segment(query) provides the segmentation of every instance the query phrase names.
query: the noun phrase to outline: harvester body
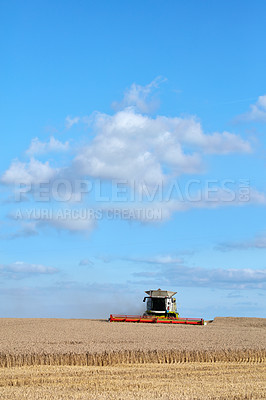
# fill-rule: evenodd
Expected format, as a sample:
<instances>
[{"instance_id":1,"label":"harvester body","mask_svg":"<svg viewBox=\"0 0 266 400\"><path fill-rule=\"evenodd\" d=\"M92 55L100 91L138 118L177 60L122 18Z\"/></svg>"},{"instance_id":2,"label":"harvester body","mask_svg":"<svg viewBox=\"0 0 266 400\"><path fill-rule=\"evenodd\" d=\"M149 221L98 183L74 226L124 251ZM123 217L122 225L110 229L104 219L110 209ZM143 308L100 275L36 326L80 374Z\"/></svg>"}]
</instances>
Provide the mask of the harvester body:
<instances>
[{"instance_id":1,"label":"harvester body","mask_svg":"<svg viewBox=\"0 0 266 400\"><path fill-rule=\"evenodd\" d=\"M157 290L152 290L144 292L149 296L144 297L143 301L146 302L146 310L143 315L125 315L111 314L109 320L111 322L127 322L150 323L156 323L179 324L204 325L204 320L201 318L179 318L176 305L176 300L173 296L177 293L159 289Z\"/></svg>"},{"instance_id":2,"label":"harvester body","mask_svg":"<svg viewBox=\"0 0 266 400\"><path fill-rule=\"evenodd\" d=\"M178 318L179 314L177 313L176 300L173 296L177 293L176 292L166 291L160 289L156 290L152 290L144 292L150 296L144 297L143 301L146 302L146 310L144 315L148 315L149 316L153 315L162 318Z\"/></svg>"}]
</instances>

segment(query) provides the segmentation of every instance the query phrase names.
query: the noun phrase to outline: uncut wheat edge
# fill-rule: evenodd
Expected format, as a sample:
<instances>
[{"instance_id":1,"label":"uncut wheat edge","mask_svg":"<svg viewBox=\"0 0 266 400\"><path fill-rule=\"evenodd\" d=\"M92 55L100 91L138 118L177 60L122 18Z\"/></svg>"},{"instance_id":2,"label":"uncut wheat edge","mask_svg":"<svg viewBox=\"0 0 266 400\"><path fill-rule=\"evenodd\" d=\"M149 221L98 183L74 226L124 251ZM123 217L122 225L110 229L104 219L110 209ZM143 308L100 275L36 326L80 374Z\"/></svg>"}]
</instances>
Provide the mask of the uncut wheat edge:
<instances>
[{"instance_id":1,"label":"uncut wheat edge","mask_svg":"<svg viewBox=\"0 0 266 400\"><path fill-rule=\"evenodd\" d=\"M134 364L157 363L173 363L196 362L227 362L260 363L266 361L266 350L263 349L259 350L250 349L242 350L231 350L227 349L216 351L169 351L164 350L152 351L133 351L133 350L114 352L94 353L84 353L80 354L74 353L59 353L55 354L43 353L33 354L16 354L0 353L0 368L19 367L41 365L49 365L54 366L63 365L67 366L71 365L76 366L110 366L120 364Z\"/></svg>"}]
</instances>

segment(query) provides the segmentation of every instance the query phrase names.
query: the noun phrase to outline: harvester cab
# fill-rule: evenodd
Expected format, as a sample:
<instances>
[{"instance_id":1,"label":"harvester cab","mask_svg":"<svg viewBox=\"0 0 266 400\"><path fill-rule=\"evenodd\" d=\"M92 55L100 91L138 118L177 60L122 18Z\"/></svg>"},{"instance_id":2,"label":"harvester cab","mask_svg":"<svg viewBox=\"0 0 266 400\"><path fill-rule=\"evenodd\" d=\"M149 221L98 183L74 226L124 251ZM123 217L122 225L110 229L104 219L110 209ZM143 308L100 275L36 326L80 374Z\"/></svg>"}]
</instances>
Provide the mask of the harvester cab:
<instances>
[{"instance_id":1,"label":"harvester cab","mask_svg":"<svg viewBox=\"0 0 266 400\"><path fill-rule=\"evenodd\" d=\"M148 296L144 297L143 302L147 301L146 302L146 310L144 315L152 316L150 315L156 316L162 318L178 318L179 314L177 313L176 300L173 296L178 292L175 292L158 289L159 290L150 290L145 292Z\"/></svg>"}]
</instances>

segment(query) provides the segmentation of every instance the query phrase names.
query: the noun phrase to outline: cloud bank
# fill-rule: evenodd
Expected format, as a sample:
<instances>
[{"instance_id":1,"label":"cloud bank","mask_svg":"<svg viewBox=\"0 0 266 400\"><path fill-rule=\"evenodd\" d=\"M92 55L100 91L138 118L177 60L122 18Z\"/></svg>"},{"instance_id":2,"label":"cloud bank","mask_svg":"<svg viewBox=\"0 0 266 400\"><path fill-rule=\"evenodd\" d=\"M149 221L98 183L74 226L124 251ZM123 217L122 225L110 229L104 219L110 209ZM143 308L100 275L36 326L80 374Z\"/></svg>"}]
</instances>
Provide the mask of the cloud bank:
<instances>
[{"instance_id":1,"label":"cloud bank","mask_svg":"<svg viewBox=\"0 0 266 400\"><path fill-rule=\"evenodd\" d=\"M160 287L163 285L167 286L171 285L185 287L204 287L224 289L266 289L266 270L246 269L221 269L223 268L210 269L199 267L191 267L180 265L164 266L161 268L148 269L145 271L133 273L133 277L136 279L135 283L139 284L156 285Z\"/></svg>"}]
</instances>

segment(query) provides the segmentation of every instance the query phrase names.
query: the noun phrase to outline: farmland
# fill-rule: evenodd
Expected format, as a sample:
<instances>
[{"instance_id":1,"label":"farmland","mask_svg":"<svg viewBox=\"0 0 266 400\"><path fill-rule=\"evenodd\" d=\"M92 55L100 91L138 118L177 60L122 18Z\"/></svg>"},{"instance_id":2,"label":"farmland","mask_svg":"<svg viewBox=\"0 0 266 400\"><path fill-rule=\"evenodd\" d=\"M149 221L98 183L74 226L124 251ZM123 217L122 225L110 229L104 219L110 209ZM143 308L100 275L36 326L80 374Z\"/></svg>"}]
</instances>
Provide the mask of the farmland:
<instances>
[{"instance_id":1,"label":"farmland","mask_svg":"<svg viewBox=\"0 0 266 400\"><path fill-rule=\"evenodd\" d=\"M178 326L150 324L109 323L102 320L19 319L0 319L0 399L82 399L175 399L266 399L265 377L266 373L266 350L265 346L266 328L266 320L253 318L218 318L205 326Z\"/></svg>"}]
</instances>

